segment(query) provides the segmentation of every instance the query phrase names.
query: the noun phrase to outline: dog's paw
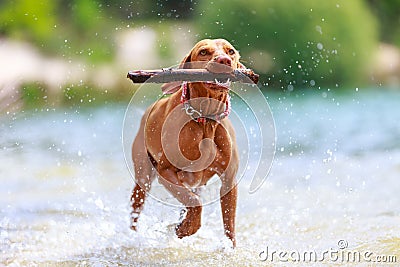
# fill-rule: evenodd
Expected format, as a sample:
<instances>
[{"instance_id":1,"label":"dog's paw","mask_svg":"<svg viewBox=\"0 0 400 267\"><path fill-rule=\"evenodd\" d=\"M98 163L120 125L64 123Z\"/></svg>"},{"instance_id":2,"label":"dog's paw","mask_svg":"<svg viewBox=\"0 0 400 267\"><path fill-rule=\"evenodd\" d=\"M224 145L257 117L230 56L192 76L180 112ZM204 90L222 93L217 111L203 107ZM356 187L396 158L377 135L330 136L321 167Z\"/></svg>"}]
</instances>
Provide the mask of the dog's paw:
<instances>
[{"instance_id":1,"label":"dog's paw","mask_svg":"<svg viewBox=\"0 0 400 267\"><path fill-rule=\"evenodd\" d=\"M176 226L175 231L178 238L181 238L192 235L197 232L201 225L201 207L190 207L192 208L188 208L185 219L179 224Z\"/></svg>"},{"instance_id":2,"label":"dog's paw","mask_svg":"<svg viewBox=\"0 0 400 267\"><path fill-rule=\"evenodd\" d=\"M130 229L134 231L137 231L137 222L132 222L130 226Z\"/></svg>"},{"instance_id":3,"label":"dog's paw","mask_svg":"<svg viewBox=\"0 0 400 267\"><path fill-rule=\"evenodd\" d=\"M134 212L132 212L131 215L131 222L130 226L131 230L137 231L137 223L139 215L138 213Z\"/></svg>"},{"instance_id":4,"label":"dog's paw","mask_svg":"<svg viewBox=\"0 0 400 267\"><path fill-rule=\"evenodd\" d=\"M225 230L225 234L229 239L231 241L232 247L233 248L237 247L236 246L236 241L235 234L234 232L230 232Z\"/></svg>"},{"instance_id":5,"label":"dog's paw","mask_svg":"<svg viewBox=\"0 0 400 267\"><path fill-rule=\"evenodd\" d=\"M200 227L200 224L198 224L198 226L195 225L191 222L185 219L185 220L180 223L180 224L176 226L175 230L177 237L181 239L181 238L192 235L197 232L197 231Z\"/></svg>"}]
</instances>

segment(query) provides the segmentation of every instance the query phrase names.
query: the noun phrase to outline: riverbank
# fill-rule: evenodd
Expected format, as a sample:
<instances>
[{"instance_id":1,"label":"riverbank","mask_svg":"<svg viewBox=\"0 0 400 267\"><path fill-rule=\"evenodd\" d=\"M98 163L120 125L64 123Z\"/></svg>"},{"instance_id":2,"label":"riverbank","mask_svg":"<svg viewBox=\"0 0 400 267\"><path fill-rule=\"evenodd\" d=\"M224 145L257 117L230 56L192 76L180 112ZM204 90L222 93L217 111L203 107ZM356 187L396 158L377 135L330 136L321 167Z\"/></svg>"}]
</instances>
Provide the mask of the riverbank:
<instances>
[{"instance_id":1,"label":"riverbank","mask_svg":"<svg viewBox=\"0 0 400 267\"><path fill-rule=\"evenodd\" d=\"M191 32L191 25L183 24L178 25L174 24L156 28L144 27L121 29L114 34L114 52L115 56L112 61L99 63L90 63L82 56L70 57L47 55L42 51L28 43L21 42L4 38L0 39L0 70L2 74L0 78L0 112L4 112L19 108L24 105L33 106L58 106L64 104L100 104L110 101L118 101L129 99L136 87L124 77L127 71L135 69L155 69L178 64L195 42L195 34ZM400 85L400 48L386 44L381 44L375 54L373 62L370 67L370 83L375 86L398 89ZM246 62L248 67L253 68L253 61ZM268 68L263 70L268 73Z\"/></svg>"}]
</instances>

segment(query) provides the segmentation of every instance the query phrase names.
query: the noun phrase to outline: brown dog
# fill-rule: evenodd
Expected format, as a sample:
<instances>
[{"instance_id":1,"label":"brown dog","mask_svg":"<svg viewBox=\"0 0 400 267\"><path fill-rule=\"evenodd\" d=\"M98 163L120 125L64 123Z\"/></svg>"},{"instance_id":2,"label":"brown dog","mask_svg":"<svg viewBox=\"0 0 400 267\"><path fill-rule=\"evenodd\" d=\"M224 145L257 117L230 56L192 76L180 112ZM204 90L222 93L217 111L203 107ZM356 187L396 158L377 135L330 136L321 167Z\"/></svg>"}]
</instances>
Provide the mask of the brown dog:
<instances>
[{"instance_id":1,"label":"brown dog","mask_svg":"<svg viewBox=\"0 0 400 267\"><path fill-rule=\"evenodd\" d=\"M179 83L178 87L173 83L162 86L164 92L176 91L170 97L162 99L148 108L142 119L139 131L132 146L132 156L134 164L136 185L133 191L131 199L132 209L132 229L136 230L137 221L146 197L146 193L150 190L152 182L157 175L161 184L180 202L187 208L186 218L176 227L176 233L179 238L195 234L201 225L202 202L194 189L206 184L213 175L217 174L221 178L220 198L225 234L231 240L234 247L236 246L235 233L235 219L237 195L236 177L239 161L234 131L231 123L226 117L229 112L229 84L203 82ZM197 43L181 63L181 68L188 68L187 64L191 62L200 62L197 67L205 68L212 72L227 72L239 68L245 68L239 61L240 56L237 50L228 42L222 39L206 39Z\"/></svg>"}]
</instances>

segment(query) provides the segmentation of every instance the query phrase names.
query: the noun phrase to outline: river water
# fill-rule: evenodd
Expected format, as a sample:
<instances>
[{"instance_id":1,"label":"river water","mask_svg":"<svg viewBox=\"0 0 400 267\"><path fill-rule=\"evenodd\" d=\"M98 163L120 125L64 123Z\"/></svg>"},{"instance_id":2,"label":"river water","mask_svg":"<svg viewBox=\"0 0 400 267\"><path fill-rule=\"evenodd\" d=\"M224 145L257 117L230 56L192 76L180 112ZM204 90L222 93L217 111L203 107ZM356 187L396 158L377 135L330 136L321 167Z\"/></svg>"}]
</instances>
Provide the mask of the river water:
<instances>
[{"instance_id":1,"label":"river water","mask_svg":"<svg viewBox=\"0 0 400 267\"><path fill-rule=\"evenodd\" d=\"M116 266L122 265L145 266L271 266L281 262L286 265L290 262L332 265L353 262L343 256L343 252L353 252L359 256L356 264L400 260L400 93L381 89L367 90L356 89L342 93L333 93L327 90L286 94L282 93L265 93L276 124L276 153L268 180L253 194L249 194L249 179L240 181L237 217L237 248L233 251L223 233L219 202L204 206L202 228L194 235L181 240L175 237L172 227L178 222L181 208L164 204L149 197L139 222L138 233L129 229L129 199L133 181L126 166L122 149L122 127L127 104L107 104L94 108L64 108L32 110L0 117L0 265L57 266ZM302 259L296 256L314 252L317 259ZM243 144L242 136L237 136L239 145Z\"/></svg>"}]
</instances>

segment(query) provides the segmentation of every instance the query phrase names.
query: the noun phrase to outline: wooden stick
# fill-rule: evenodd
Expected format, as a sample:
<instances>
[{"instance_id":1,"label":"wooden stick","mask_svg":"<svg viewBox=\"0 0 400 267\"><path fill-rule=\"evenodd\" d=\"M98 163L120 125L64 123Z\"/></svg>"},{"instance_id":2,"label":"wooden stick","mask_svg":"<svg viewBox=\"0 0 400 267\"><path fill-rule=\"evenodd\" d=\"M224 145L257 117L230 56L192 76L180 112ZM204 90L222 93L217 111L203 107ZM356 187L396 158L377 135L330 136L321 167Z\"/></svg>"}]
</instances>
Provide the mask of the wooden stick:
<instances>
[{"instance_id":1,"label":"wooden stick","mask_svg":"<svg viewBox=\"0 0 400 267\"><path fill-rule=\"evenodd\" d=\"M209 81L213 82L217 79L219 82L223 82L229 79L229 80L233 82L251 83L258 84L259 75L255 73L250 69L237 69L232 72L226 73L216 73L210 72L205 69L165 69L161 70L148 70L128 71L127 78L131 79L133 83L144 83L147 81L153 83L165 83L177 81Z\"/></svg>"}]
</instances>

